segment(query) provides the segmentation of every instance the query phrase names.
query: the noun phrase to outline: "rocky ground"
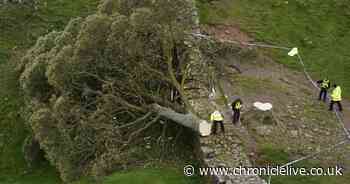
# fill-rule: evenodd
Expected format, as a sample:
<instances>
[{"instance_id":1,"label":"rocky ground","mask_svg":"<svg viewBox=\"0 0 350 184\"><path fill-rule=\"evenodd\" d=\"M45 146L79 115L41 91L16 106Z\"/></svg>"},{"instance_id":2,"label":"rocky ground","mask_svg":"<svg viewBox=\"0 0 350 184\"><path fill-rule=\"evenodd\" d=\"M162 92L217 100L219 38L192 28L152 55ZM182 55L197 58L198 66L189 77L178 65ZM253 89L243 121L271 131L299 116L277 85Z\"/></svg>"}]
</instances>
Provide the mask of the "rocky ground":
<instances>
[{"instance_id":1,"label":"rocky ground","mask_svg":"<svg viewBox=\"0 0 350 184\"><path fill-rule=\"evenodd\" d=\"M209 104L213 107L219 108L225 115L225 122L226 134L202 138L201 143L207 165L212 167L219 166L224 167L257 166L285 164L284 162L291 161L312 153L326 149L346 139L346 134L333 113L327 110L328 105L317 100L318 93L301 72L289 69L266 56L267 50L260 50L239 45L240 49L237 53L227 53L220 58L215 59L220 86L216 96ZM326 167L340 165L346 168L350 166L350 161L348 157L350 153L350 144L341 147L321 154L311 160L319 165ZM244 42L252 40L234 27L227 28L226 26L206 28L206 31L220 40L232 40ZM232 125L230 108L226 102L230 102L239 97L245 102L240 125ZM254 183L258 184L266 182L255 176L235 176L233 177L218 177L222 180L231 183L249 184ZM264 151L266 147L272 148L277 152L282 152L288 156L287 160L266 160ZM253 106L253 102L273 103L273 109L269 112L258 111ZM344 101L345 111L342 115L347 127L350 127L349 121L350 117L348 103ZM247 57L247 52L252 55Z\"/></svg>"}]
</instances>

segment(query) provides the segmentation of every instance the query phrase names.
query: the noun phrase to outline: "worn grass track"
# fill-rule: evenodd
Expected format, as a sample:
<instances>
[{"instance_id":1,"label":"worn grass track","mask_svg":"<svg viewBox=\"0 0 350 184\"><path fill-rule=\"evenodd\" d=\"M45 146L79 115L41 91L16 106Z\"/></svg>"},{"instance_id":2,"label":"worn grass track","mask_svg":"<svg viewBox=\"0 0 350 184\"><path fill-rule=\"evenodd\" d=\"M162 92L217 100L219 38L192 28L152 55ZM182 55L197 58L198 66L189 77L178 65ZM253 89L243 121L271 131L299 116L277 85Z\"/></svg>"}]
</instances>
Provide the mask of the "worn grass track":
<instances>
[{"instance_id":1,"label":"worn grass track","mask_svg":"<svg viewBox=\"0 0 350 184\"><path fill-rule=\"evenodd\" d=\"M325 0L321 1L309 0L291 0L287 1L273 0L220 0L205 4L203 0L198 0L200 9L201 22L204 24L232 24L239 25L241 29L250 34L256 41L260 41L293 47L295 46L299 47L304 58L308 69L313 75L315 79L321 78L328 76L333 81L343 86L343 91L348 99L350 96L350 76L348 73L350 70L350 56L349 52L350 48L350 3L346 0ZM278 62L283 63L294 68L298 68L298 64L293 60L284 57L277 53L271 53Z\"/></svg>"}]
</instances>

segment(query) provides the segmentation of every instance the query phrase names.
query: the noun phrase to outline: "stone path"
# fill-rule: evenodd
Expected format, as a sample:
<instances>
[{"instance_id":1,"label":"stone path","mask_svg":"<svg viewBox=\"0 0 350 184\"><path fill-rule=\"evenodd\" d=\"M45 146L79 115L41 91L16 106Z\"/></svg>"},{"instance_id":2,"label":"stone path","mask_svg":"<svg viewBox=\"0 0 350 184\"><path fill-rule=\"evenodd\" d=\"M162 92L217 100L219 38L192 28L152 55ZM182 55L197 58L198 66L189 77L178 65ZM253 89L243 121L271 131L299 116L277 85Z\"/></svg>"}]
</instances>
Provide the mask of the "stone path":
<instances>
[{"instance_id":1,"label":"stone path","mask_svg":"<svg viewBox=\"0 0 350 184\"><path fill-rule=\"evenodd\" d=\"M232 117L230 109L228 107L222 106L215 104L216 107L220 107L220 111L224 114L225 119L224 122L225 130L225 134L222 133L220 128L218 127L217 135L213 135L206 137L202 137L200 140L201 149L203 153L204 161L207 167L217 168L218 167L231 168L248 167L252 167L251 163L248 156L246 155L247 149L254 149L255 145L248 146L255 142L251 140L251 138L247 130L242 126L240 124L236 125L232 125ZM266 182L258 176L254 175L232 175L228 174L226 175L219 175L212 177L215 179L214 183L237 184L266 184Z\"/></svg>"},{"instance_id":2,"label":"stone path","mask_svg":"<svg viewBox=\"0 0 350 184\"><path fill-rule=\"evenodd\" d=\"M264 102L273 102L275 111L277 109L277 118L284 122L280 122L286 132L280 134L284 139L301 140L299 141L284 141L293 149L302 150L307 149L306 153L313 152L319 149L320 145L325 148L331 142L335 142L342 139L344 131L330 126L325 126L324 122L336 124L334 117L330 119L318 120L318 117L306 117L302 112L307 110L320 113L324 112L321 117L331 117L331 113L328 114L326 109L321 108L328 108L315 100L319 92L307 81L302 73L287 69L283 65L279 64L267 57L261 56L259 60L254 60L247 62L233 55L221 58L215 62L225 65L235 64L243 72L239 75L245 79L251 79L259 89L249 89L255 91L248 95L245 91L241 91L237 86L243 84L236 81L232 82L232 75L225 76L230 72L220 71L223 75L222 80L222 87L227 97L227 101L231 102L236 99L238 94L244 98L245 105L245 109L251 109L251 104L257 100ZM251 167L252 164L247 154L255 153L256 142L248 130L246 126L234 126L231 122L231 113L229 107L222 105L218 105L212 101L207 104L214 106L224 113L226 134L206 137L202 137L200 140L201 147L206 165L210 167ZM264 184L267 182L257 176L251 176L238 175L234 176L218 176L219 182L230 184ZM343 100L344 111L342 115L346 128L350 129L350 103ZM221 35L225 35L225 39L232 39L230 34L223 31ZM312 110L303 108L311 108L307 105L317 105L319 108L311 107ZM295 102L293 108L288 106ZM325 140L324 143L319 140ZM259 86L260 82L263 86Z\"/></svg>"}]
</instances>

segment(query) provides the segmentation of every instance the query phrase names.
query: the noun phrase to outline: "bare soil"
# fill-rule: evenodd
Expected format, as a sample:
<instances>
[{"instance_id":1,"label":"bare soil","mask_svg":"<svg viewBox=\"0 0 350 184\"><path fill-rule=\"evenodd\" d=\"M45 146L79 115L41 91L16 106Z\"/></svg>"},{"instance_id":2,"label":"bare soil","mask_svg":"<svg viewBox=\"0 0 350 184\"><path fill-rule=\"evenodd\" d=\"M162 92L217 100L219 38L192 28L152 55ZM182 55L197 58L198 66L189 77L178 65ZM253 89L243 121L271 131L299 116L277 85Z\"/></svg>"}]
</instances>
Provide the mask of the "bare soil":
<instances>
[{"instance_id":1,"label":"bare soil","mask_svg":"<svg viewBox=\"0 0 350 184\"><path fill-rule=\"evenodd\" d=\"M228 103L239 97L243 99L244 105L243 113L242 117L244 118L244 113L254 108L253 103L258 101L265 103L267 102L273 104L273 110L274 118L281 124L281 128L267 136L259 136L246 128L244 132L241 127L234 127L231 122L231 113L228 104L221 105L220 110L225 114L225 123L229 131L235 131L237 135L244 140L248 140L247 147L248 155L256 156L259 145L263 143L267 143L282 147L286 151L294 154L296 158L302 155L309 154L322 149L327 148L345 139L346 135L341 125L336 119L334 113L328 111L328 104L318 101L318 90L314 88L306 78L302 72L290 69L274 61L258 50L254 49L257 57L247 59L239 53L230 53L217 59L219 78L224 94L227 98ZM220 26L208 26L205 31L220 40L233 40L241 42L246 42L253 41L236 26L220 25ZM350 162L347 156L350 152L348 148L341 151L335 151L319 160L327 165L338 164L350 167ZM343 100L344 111L342 115L347 128L350 128L350 103ZM231 65L238 67L241 73L232 69ZM238 45L243 51L252 49ZM293 131L298 133L297 137L293 136Z\"/></svg>"}]
</instances>

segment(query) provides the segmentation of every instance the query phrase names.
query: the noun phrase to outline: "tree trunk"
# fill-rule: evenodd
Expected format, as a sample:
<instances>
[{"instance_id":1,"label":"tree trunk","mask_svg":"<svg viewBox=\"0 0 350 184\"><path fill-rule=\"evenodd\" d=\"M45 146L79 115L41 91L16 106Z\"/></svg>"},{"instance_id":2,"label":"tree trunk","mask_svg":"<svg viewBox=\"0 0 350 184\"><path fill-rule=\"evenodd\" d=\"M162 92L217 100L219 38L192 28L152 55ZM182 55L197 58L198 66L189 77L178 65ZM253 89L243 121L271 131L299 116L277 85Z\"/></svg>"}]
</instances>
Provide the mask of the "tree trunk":
<instances>
[{"instance_id":1,"label":"tree trunk","mask_svg":"<svg viewBox=\"0 0 350 184\"><path fill-rule=\"evenodd\" d=\"M158 113L161 117L166 118L173 121L174 122L191 129L197 132L202 136L206 136L210 135L211 129L211 124L209 123L205 120L199 118L195 115L191 113L185 114L178 113L171 109L164 107L161 106L157 104L153 104L152 107L153 110Z\"/></svg>"}]
</instances>

